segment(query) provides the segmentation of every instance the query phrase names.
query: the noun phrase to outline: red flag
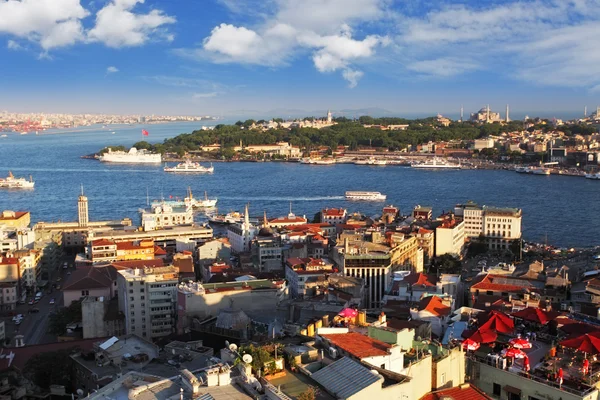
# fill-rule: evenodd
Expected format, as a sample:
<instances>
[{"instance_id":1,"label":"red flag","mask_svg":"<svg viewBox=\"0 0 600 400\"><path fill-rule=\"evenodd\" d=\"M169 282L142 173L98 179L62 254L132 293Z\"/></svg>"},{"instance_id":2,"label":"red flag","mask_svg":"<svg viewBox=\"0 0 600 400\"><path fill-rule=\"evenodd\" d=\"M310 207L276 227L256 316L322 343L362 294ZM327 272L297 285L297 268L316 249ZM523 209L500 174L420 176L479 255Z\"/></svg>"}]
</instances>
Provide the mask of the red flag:
<instances>
[{"instance_id":1,"label":"red flag","mask_svg":"<svg viewBox=\"0 0 600 400\"><path fill-rule=\"evenodd\" d=\"M143 129L142 130L142 135L145 136L149 136L149 132L147 130Z\"/></svg>"}]
</instances>

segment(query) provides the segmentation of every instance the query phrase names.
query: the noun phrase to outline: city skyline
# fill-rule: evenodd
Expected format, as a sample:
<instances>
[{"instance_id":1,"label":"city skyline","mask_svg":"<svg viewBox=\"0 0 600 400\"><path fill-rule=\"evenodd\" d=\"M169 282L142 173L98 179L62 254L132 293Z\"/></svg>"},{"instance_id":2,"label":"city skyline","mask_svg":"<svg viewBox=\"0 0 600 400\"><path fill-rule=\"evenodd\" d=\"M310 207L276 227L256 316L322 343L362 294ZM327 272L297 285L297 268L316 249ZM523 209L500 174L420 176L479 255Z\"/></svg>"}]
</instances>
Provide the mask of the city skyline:
<instances>
[{"instance_id":1,"label":"city skyline","mask_svg":"<svg viewBox=\"0 0 600 400\"><path fill-rule=\"evenodd\" d=\"M201 3L166 3L155 0L112 0L98 4L77 0L11 1L0 3L0 54L6 62L0 80L5 92L0 109L23 112L200 115L258 115L275 110L383 109L399 116L439 113L457 115L462 104L467 115L488 103L499 112L509 103L516 118L522 112L548 117L583 114L584 105L594 111L599 95L600 79L595 72L598 57L585 49L600 30L597 23L600 1L592 0L567 2L549 1L505 2L483 5L468 1L459 4L416 2L405 5L382 0L312 0L300 3L286 0L213 0Z\"/></svg>"}]
</instances>

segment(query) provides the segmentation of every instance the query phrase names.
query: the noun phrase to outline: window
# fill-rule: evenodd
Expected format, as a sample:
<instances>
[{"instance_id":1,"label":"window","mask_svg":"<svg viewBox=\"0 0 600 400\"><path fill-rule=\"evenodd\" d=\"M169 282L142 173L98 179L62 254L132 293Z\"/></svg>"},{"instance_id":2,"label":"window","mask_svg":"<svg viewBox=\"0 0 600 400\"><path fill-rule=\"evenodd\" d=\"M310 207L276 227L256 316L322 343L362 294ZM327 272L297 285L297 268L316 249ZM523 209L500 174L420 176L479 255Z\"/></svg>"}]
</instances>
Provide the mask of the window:
<instances>
[{"instance_id":1,"label":"window","mask_svg":"<svg viewBox=\"0 0 600 400\"><path fill-rule=\"evenodd\" d=\"M501 396L501 385L496 383L493 383L493 394L496 396Z\"/></svg>"},{"instance_id":2,"label":"window","mask_svg":"<svg viewBox=\"0 0 600 400\"><path fill-rule=\"evenodd\" d=\"M133 294L133 289L130 289L129 292L131 294Z\"/></svg>"},{"instance_id":3,"label":"window","mask_svg":"<svg viewBox=\"0 0 600 400\"><path fill-rule=\"evenodd\" d=\"M145 300L145 296L140 296L141 301L142 300Z\"/></svg>"},{"instance_id":4,"label":"window","mask_svg":"<svg viewBox=\"0 0 600 400\"><path fill-rule=\"evenodd\" d=\"M133 312L132 310L130 313L131 316L134 316L135 314L134 310Z\"/></svg>"},{"instance_id":5,"label":"window","mask_svg":"<svg viewBox=\"0 0 600 400\"><path fill-rule=\"evenodd\" d=\"M133 282L129 282L129 286L132 287L133 286Z\"/></svg>"},{"instance_id":6,"label":"window","mask_svg":"<svg viewBox=\"0 0 600 400\"><path fill-rule=\"evenodd\" d=\"M140 293L144 293L145 291L144 287L143 289L142 287L140 290Z\"/></svg>"},{"instance_id":7,"label":"window","mask_svg":"<svg viewBox=\"0 0 600 400\"><path fill-rule=\"evenodd\" d=\"M445 385L446 383L446 373L441 373L440 379L440 383L441 385Z\"/></svg>"},{"instance_id":8,"label":"window","mask_svg":"<svg viewBox=\"0 0 600 400\"><path fill-rule=\"evenodd\" d=\"M130 297L130 301L134 301L134 297Z\"/></svg>"},{"instance_id":9,"label":"window","mask_svg":"<svg viewBox=\"0 0 600 400\"><path fill-rule=\"evenodd\" d=\"M383 364L379 367L382 369L385 369L385 364Z\"/></svg>"}]
</instances>

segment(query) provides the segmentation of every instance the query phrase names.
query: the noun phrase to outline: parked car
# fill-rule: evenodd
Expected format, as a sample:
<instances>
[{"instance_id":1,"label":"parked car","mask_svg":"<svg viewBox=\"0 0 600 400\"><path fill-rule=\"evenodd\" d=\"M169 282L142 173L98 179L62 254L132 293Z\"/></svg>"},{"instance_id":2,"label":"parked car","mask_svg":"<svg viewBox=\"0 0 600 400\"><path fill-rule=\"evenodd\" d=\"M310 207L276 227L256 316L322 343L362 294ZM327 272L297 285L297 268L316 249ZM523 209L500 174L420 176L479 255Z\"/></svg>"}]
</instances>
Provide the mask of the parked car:
<instances>
[{"instance_id":1,"label":"parked car","mask_svg":"<svg viewBox=\"0 0 600 400\"><path fill-rule=\"evenodd\" d=\"M15 325L17 325L17 326L21 324L22 323L22 319L19 319L15 321Z\"/></svg>"},{"instance_id":2,"label":"parked car","mask_svg":"<svg viewBox=\"0 0 600 400\"><path fill-rule=\"evenodd\" d=\"M53 305L54 303L55 305L55 299L53 298L51 298L49 302L49 304Z\"/></svg>"},{"instance_id":3,"label":"parked car","mask_svg":"<svg viewBox=\"0 0 600 400\"><path fill-rule=\"evenodd\" d=\"M64 262L63 267L63 269L67 269L68 267L68 263L66 262Z\"/></svg>"},{"instance_id":4,"label":"parked car","mask_svg":"<svg viewBox=\"0 0 600 400\"><path fill-rule=\"evenodd\" d=\"M36 307L32 308L28 311L31 313L39 313L40 311L40 309L38 308L34 308Z\"/></svg>"},{"instance_id":5,"label":"parked car","mask_svg":"<svg viewBox=\"0 0 600 400\"><path fill-rule=\"evenodd\" d=\"M18 321L22 320L24 318L23 315L24 314L18 314L12 318L12 321L16 323Z\"/></svg>"},{"instance_id":6,"label":"parked car","mask_svg":"<svg viewBox=\"0 0 600 400\"><path fill-rule=\"evenodd\" d=\"M35 299L30 299L28 302L29 305L33 305L35 301L33 300Z\"/></svg>"}]
</instances>

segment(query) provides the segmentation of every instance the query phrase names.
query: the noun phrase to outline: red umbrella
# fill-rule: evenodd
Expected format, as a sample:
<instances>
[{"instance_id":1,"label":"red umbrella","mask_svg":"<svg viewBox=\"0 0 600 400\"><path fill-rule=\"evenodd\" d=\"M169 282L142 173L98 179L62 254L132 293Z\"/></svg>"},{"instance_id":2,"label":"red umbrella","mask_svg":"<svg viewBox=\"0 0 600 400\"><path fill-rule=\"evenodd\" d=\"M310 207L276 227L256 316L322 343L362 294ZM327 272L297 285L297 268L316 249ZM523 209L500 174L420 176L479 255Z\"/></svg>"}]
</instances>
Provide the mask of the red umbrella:
<instances>
[{"instance_id":1,"label":"red umbrella","mask_svg":"<svg viewBox=\"0 0 600 400\"><path fill-rule=\"evenodd\" d=\"M479 329L484 330L494 330L501 333L506 334L513 332L514 328L514 321L507 315L501 312L495 311L491 311L489 314L479 317L479 322L480 324Z\"/></svg>"},{"instance_id":2,"label":"red umbrella","mask_svg":"<svg viewBox=\"0 0 600 400\"><path fill-rule=\"evenodd\" d=\"M530 343L529 340L521 338L513 338L509 340L509 344L511 344L514 348L521 349L531 349L532 347L531 341Z\"/></svg>"},{"instance_id":3,"label":"red umbrella","mask_svg":"<svg viewBox=\"0 0 600 400\"><path fill-rule=\"evenodd\" d=\"M479 349L480 345L481 344L477 342L470 339L466 339L468 340L463 341L462 345L465 350L475 351L475 350Z\"/></svg>"},{"instance_id":4,"label":"red umbrella","mask_svg":"<svg viewBox=\"0 0 600 400\"><path fill-rule=\"evenodd\" d=\"M519 349L514 348L510 348L502 351L502 353L501 353L503 357L514 358L524 358L527 356L526 353Z\"/></svg>"},{"instance_id":5,"label":"red umbrella","mask_svg":"<svg viewBox=\"0 0 600 400\"><path fill-rule=\"evenodd\" d=\"M592 354L596 354L600 353L600 338L597 337L591 334L582 335L566 339L560 342L561 346L575 349L583 352Z\"/></svg>"},{"instance_id":6,"label":"red umbrella","mask_svg":"<svg viewBox=\"0 0 600 400\"><path fill-rule=\"evenodd\" d=\"M338 315L343 317L346 318L354 318L358 315L358 311L354 309L348 308L346 308L342 310Z\"/></svg>"},{"instance_id":7,"label":"red umbrella","mask_svg":"<svg viewBox=\"0 0 600 400\"><path fill-rule=\"evenodd\" d=\"M553 320L560 315L560 313L551 311L546 311L538 308L532 307L528 307L520 311L513 313L512 316L518 318L544 325Z\"/></svg>"},{"instance_id":8,"label":"red umbrella","mask_svg":"<svg viewBox=\"0 0 600 400\"><path fill-rule=\"evenodd\" d=\"M480 328L472 334L469 338L473 341L480 343L490 343L495 342L497 338L497 334L495 331L489 330L483 330Z\"/></svg>"}]
</instances>

